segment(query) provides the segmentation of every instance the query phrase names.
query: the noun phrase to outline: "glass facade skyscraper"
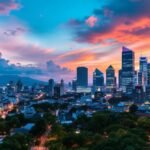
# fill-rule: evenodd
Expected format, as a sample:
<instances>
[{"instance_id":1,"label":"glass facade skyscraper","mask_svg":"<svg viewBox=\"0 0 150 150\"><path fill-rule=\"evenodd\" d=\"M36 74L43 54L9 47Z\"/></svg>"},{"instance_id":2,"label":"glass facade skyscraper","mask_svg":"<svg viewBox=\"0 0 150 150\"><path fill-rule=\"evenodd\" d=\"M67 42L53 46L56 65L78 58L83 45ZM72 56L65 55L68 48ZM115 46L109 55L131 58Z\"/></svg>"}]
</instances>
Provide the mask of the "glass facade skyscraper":
<instances>
[{"instance_id":1,"label":"glass facade skyscraper","mask_svg":"<svg viewBox=\"0 0 150 150\"><path fill-rule=\"evenodd\" d=\"M87 87L88 85L88 68L84 67L78 67L77 70L77 86L80 87Z\"/></svg>"},{"instance_id":2,"label":"glass facade skyscraper","mask_svg":"<svg viewBox=\"0 0 150 150\"><path fill-rule=\"evenodd\" d=\"M147 68L147 83L150 87L150 63L148 63Z\"/></svg>"},{"instance_id":3,"label":"glass facade skyscraper","mask_svg":"<svg viewBox=\"0 0 150 150\"><path fill-rule=\"evenodd\" d=\"M111 65L107 68L106 73L106 85L107 91L112 92L113 90L116 86L116 82L115 71L114 69Z\"/></svg>"},{"instance_id":4,"label":"glass facade skyscraper","mask_svg":"<svg viewBox=\"0 0 150 150\"><path fill-rule=\"evenodd\" d=\"M125 47L123 47L122 50L122 68L119 72L120 78L119 76L120 82L120 87L122 88L123 92L125 92L127 94L132 94L133 89L135 85L135 59L134 52L131 50Z\"/></svg>"},{"instance_id":5,"label":"glass facade skyscraper","mask_svg":"<svg viewBox=\"0 0 150 150\"><path fill-rule=\"evenodd\" d=\"M55 83L53 79L50 79L48 83L49 92L49 96L53 96L54 94L54 89Z\"/></svg>"},{"instance_id":6,"label":"glass facade skyscraper","mask_svg":"<svg viewBox=\"0 0 150 150\"><path fill-rule=\"evenodd\" d=\"M95 69L95 71L93 73L93 85L95 89L99 88L103 88L104 86L104 75L99 69Z\"/></svg>"},{"instance_id":7,"label":"glass facade skyscraper","mask_svg":"<svg viewBox=\"0 0 150 150\"><path fill-rule=\"evenodd\" d=\"M144 91L147 85L147 79L148 73L147 72L148 66L148 62L147 57L140 57L139 65L140 67L138 75L138 84L142 86L143 86L144 89Z\"/></svg>"}]
</instances>

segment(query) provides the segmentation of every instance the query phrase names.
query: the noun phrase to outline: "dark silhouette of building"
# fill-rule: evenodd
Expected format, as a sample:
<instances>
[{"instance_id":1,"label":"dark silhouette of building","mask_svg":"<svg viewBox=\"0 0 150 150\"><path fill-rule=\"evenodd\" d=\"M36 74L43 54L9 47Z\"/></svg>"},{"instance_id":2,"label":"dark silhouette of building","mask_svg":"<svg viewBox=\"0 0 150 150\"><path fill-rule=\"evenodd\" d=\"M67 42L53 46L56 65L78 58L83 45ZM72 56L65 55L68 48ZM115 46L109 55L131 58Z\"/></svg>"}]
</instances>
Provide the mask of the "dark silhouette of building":
<instances>
[{"instance_id":1,"label":"dark silhouette of building","mask_svg":"<svg viewBox=\"0 0 150 150\"><path fill-rule=\"evenodd\" d=\"M65 84L63 79L62 78L60 83L61 91L61 95L64 95L65 89Z\"/></svg>"},{"instance_id":2,"label":"dark silhouette of building","mask_svg":"<svg viewBox=\"0 0 150 150\"><path fill-rule=\"evenodd\" d=\"M50 79L48 83L49 96L53 96L54 94L54 89L55 83L53 79Z\"/></svg>"},{"instance_id":3,"label":"dark silhouette of building","mask_svg":"<svg viewBox=\"0 0 150 150\"><path fill-rule=\"evenodd\" d=\"M88 85L88 69L85 67L78 67L77 70L77 86L82 87L87 87Z\"/></svg>"},{"instance_id":4,"label":"dark silhouette of building","mask_svg":"<svg viewBox=\"0 0 150 150\"><path fill-rule=\"evenodd\" d=\"M54 98L59 99L64 93L63 94L63 89L61 85L62 84L56 84L54 87Z\"/></svg>"},{"instance_id":5,"label":"dark silhouette of building","mask_svg":"<svg viewBox=\"0 0 150 150\"><path fill-rule=\"evenodd\" d=\"M77 90L77 80L75 79L73 80L72 81L72 90L75 91Z\"/></svg>"}]
</instances>

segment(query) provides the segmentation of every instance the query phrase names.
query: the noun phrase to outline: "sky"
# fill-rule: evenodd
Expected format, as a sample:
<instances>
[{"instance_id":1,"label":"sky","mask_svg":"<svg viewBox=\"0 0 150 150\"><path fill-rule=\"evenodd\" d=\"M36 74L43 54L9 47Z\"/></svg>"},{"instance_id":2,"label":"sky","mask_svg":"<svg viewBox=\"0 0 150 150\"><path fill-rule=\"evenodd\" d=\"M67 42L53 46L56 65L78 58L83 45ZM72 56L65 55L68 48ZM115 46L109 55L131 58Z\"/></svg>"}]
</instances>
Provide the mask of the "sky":
<instances>
[{"instance_id":1,"label":"sky","mask_svg":"<svg viewBox=\"0 0 150 150\"><path fill-rule=\"evenodd\" d=\"M121 68L121 50L123 45L135 51L136 59L136 67L138 70L138 62L140 55L150 57L150 8L149 10L150 0L73 0L0 0L0 50L1 54L0 63L0 74L14 74L38 79L46 81L50 78L55 78L57 81L63 78L68 81L73 79L76 75L76 67L81 66L85 66L89 68L89 76L92 77L92 73L96 67L105 73L106 68L111 65L115 68L116 72Z\"/></svg>"}]
</instances>

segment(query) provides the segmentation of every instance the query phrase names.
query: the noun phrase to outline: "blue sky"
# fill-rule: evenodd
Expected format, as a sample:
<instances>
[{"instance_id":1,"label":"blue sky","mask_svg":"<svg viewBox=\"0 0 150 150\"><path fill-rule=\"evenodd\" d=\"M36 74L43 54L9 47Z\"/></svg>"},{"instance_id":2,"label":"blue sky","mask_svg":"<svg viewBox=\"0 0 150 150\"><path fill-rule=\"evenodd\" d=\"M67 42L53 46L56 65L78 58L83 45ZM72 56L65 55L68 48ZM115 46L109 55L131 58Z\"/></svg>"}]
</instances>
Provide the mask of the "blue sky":
<instances>
[{"instance_id":1,"label":"blue sky","mask_svg":"<svg viewBox=\"0 0 150 150\"><path fill-rule=\"evenodd\" d=\"M35 34L48 34L48 32L52 32L60 26L64 24L65 24L71 19L75 18L79 19L83 19L86 16L90 16L95 8L98 8L99 2L98 4L98 0L35 0L20 0L21 8L19 11L15 11L11 13L11 14L15 16L22 21L26 23Z\"/></svg>"},{"instance_id":2,"label":"blue sky","mask_svg":"<svg viewBox=\"0 0 150 150\"><path fill-rule=\"evenodd\" d=\"M106 68L111 64L118 71L120 67L121 57L121 48L123 45L128 47L136 52L136 64L138 64L138 59L142 51L143 55L150 56L149 51L150 46L149 42L150 26L150 8L149 10L150 0L127 0L125 1L119 0L44 0L0 0L0 50L4 58L9 60L9 63L5 66L12 64L16 66L18 64L24 67L34 66L36 69L41 70L40 78L45 79L58 75L60 70L61 74L58 78L66 77L72 80L75 76L75 71L77 66L87 66L91 77L92 71L98 68L105 73ZM47 66L47 62L51 62L49 66ZM138 65L136 65L136 66L138 70ZM31 67L32 71L33 67Z\"/></svg>"}]
</instances>

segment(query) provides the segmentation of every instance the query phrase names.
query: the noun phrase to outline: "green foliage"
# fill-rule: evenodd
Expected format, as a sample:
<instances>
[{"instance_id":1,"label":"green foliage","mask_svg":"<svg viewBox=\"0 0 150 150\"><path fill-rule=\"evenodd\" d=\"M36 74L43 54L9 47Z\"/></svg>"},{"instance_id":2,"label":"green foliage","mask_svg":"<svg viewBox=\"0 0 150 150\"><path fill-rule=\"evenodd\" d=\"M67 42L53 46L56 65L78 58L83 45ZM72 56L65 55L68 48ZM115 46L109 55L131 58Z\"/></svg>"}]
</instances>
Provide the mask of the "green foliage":
<instances>
[{"instance_id":1,"label":"green foliage","mask_svg":"<svg viewBox=\"0 0 150 150\"><path fill-rule=\"evenodd\" d=\"M150 118L148 117L140 117L137 122L139 127L150 131Z\"/></svg>"},{"instance_id":2,"label":"green foliage","mask_svg":"<svg viewBox=\"0 0 150 150\"><path fill-rule=\"evenodd\" d=\"M138 108L139 107L135 104L132 104L129 109L129 112L133 113L137 112Z\"/></svg>"},{"instance_id":3,"label":"green foliage","mask_svg":"<svg viewBox=\"0 0 150 150\"><path fill-rule=\"evenodd\" d=\"M36 110L38 112L47 112L54 111L58 109L62 109L60 110L67 108L68 104L62 104L56 103L52 104L45 102L47 103L37 104L33 105L33 106Z\"/></svg>"},{"instance_id":4,"label":"green foliage","mask_svg":"<svg viewBox=\"0 0 150 150\"><path fill-rule=\"evenodd\" d=\"M57 142L61 145L63 145L64 150L80 149L99 150L139 150L143 149L149 145L146 145L148 141L148 131L150 127L149 120L149 118L145 117L139 117L134 114L130 113L121 113L103 112L99 112L94 114L92 118L88 118L84 115L79 117L74 123L74 124L69 126L69 128L65 127L64 129L62 126L58 125L52 128L52 132L56 131L55 132L55 135L59 135L57 136L60 137L60 132L65 134L55 141L57 144ZM80 128L81 133L79 134L75 134L75 129Z\"/></svg>"},{"instance_id":5,"label":"green foliage","mask_svg":"<svg viewBox=\"0 0 150 150\"><path fill-rule=\"evenodd\" d=\"M56 117L50 113L45 113L44 115L44 119L48 122L47 123L52 125L53 124L56 122Z\"/></svg>"},{"instance_id":6,"label":"green foliage","mask_svg":"<svg viewBox=\"0 0 150 150\"><path fill-rule=\"evenodd\" d=\"M4 120L5 119L0 119L0 134L6 134L7 133L8 134L12 128L16 128L20 127L24 125L25 121L24 115L20 114L21 115L17 115L9 117L9 116Z\"/></svg>"},{"instance_id":7,"label":"green foliage","mask_svg":"<svg viewBox=\"0 0 150 150\"><path fill-rule=\"evenodd\" d=\"M58 136L58 139L62 139L66 134L65 130L64 129L60 124L57 123L53 124L52 129L52 130L51 134L54 135Z\"/></svg>"},{"instance_id":8,"label":"green foliage","mask_svg":"<svg viewBox=\"0 0 150 150\"><path fill-rule=\"evenodd\" d=\"M47 123L45 119L42 118L38 120L35 125L31 130L31 134L36 137L39 137L45 133L47 128Z\"/></svg>"},{"instance_id":9,"label":"green foliage","mask_svg":"<svg viewBox=\"0 0 150 150\"><path fill-rule=\"evenodd\" d=\"M5 138L3 142L0 146L0 149L3 150L28 150L30 143L32 139L27 135L17 134L15 135L14 135L10 137L10 136Z\"/></svg>"}]
</instances>

